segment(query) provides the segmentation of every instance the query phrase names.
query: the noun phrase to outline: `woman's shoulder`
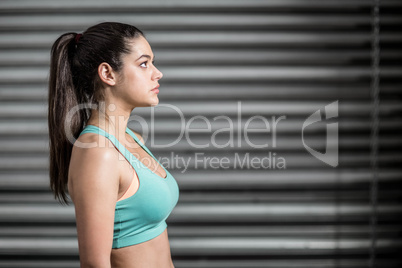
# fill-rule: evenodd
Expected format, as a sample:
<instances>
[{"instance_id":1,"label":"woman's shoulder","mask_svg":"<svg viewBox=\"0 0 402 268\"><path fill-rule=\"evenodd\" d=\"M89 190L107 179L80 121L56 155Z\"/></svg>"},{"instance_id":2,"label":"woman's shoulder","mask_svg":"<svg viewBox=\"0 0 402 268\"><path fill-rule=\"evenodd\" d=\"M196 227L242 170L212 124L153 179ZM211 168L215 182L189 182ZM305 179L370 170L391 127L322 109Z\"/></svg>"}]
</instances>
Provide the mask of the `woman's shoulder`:
<instances>
[{"instance_id":1,"label":"woman's shoulder","mask_svg":"<svg viewBox=\"0 0 402 268\"><path fill-rule=\"evenodd\" d=\"M85 133L77 138L73 145L72 153L71 157L80 161L91 162L98 162L98 164L103 164L101 163L110 164L114 158L115 160L117 152L114 147L112 142L104 136L93 133Z\"/></svg>"},{"instance_id":2,"label":"woman's shoulder","mask_svg":"<svg viewBox=\"0 0 402 268\"><path fill-rule=\"evenodd\" d=\"M118 153L111 142L106 137L92 133L86 133L77 138L74 144L71 155L69 169L69 179L76 184L85 186L86 187L94 183L102 183L111 187L112 187L119 182L120 173L118 167Z\"/></svg>"},{"instance_id":3,"label":"woman's shoulder","mask_svg":"<svg viewBox=\"0 0 402 268\"><path fill-rule=\"evenodd\" d=\"M118 152L106 137L92 133L86 133L77 138L74 144L70 160L68 179L68 189L72 199L75 204L83 204L89 200L98 202L101 198L103 200L105 196L113 196L107 200L113 200L118 191L120 176L120 169L118 168Z\"/></svg>"}]
</instances>

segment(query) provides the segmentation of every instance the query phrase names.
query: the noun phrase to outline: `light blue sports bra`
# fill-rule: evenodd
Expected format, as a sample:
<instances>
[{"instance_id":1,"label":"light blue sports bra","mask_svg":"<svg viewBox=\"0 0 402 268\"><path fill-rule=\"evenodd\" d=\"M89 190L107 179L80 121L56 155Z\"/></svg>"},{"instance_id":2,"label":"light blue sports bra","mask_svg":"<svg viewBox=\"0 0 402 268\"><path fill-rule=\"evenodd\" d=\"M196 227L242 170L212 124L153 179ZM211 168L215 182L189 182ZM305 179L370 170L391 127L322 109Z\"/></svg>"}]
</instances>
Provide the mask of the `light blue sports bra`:
<instances>
[{"instance_id":1,"label":"light blue sports bra","mask_svg":"<svg viewBox=\"0 0 402 268\"><path fill-rule=\"evenodd\" d=\"M140 161L117 140L116 137L93 125L87 125L80 134L89 133L96 133L104 136L110 140L114 145L124 156L136 171L139 181L139 188L133 195L124 199L117 201L115 209L114 228L114 235L112 248L119 248L141 243L156 237L162 233L167 227L166 220L177 203L179 198L179 191L178 184L170 173L162 166L166 172L167 176L163 178L153 172ZM151 156L158 162L155 157L127 126L126 132Z\"/></svg>"}]
</instances>

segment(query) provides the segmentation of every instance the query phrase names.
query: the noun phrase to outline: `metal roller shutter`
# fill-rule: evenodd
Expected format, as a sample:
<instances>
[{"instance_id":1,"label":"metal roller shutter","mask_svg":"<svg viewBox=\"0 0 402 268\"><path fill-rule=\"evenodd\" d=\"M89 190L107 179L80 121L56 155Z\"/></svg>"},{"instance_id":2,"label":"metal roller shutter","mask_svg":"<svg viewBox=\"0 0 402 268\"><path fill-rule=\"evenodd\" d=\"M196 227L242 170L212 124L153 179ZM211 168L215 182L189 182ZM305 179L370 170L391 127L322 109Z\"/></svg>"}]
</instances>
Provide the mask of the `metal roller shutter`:
<instances>
[{"instance_id":1,"label":"metal roller shutter","mask_svg":"<svg viewBox=\"0 0 402 268\"><path fill-rule=\"evenodd\" d=\"M53 199L48 186L48 151L46 107L49 52L52 42L62 33L68 31L80 32L92 24L103 21L129 22L144 30L156 56L156 63L164 74L161 84L161 105L155 109L145 108L135 109L130 126L148 136L147 143L155 155L171 164L177 159L189 161L187 167L180 163L169 167L181 189L180 201L168 220L171 248L176 268L215 268L293 267L301 268L368 267L373 227L370 223L372 179L370 132L373 126L371 89L372 73L372 1L341 0L223 1L77 1L0 1L0 267L39 268L54 267L62 268L79 267L73 205L64 208ZM380 1L380 77L378 202L376 256L377 267L401 267L401 193L402 171L401 167L402 55L401 13L402 1ZM305 146L322 153L336 137L326 140L327 123L339 123L339 164L334 168L310 155ZM303 123L318 109L325 120L334 110L324 111L326 106L337 101L339 115L304 128L304 145L302 138ZM233 147L223 145L230 140L230 131L224 131L212 137L212 132L233 126ZM264 118L271 124L281 117L274 136L267 129ZM179 137L186 125L192 129L188 136ZM217 168L213 161L228 160L226 165ZM267 148L255 148L248 143L261 145L268 143ZM245 130L265 129L261 132L251 131L245 139ZM209 145L204 148L195 148L194 144ZM178 139L174 146L163 146ZM280 167L281 158L286 166L285 170ZM168 104L183 112L182 116ZM148 125L140 125L142 117ZM211 123L211 130L207 127L206 120Z\"/></svg>"}]
</instances>

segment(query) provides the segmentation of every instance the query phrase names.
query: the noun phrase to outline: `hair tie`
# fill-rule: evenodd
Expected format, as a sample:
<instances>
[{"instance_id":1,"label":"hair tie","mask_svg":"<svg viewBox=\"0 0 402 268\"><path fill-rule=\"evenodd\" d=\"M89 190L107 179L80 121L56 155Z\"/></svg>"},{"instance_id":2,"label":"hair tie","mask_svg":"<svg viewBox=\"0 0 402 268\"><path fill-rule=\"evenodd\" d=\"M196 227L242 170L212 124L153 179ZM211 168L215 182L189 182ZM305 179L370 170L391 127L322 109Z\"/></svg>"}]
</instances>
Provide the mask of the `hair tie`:
<instances>
[{"instance_id":1,"label":"hair tie","mask_svg":"<svg viewBox=\"0 0 402 268\"><path fill-rule=\"evenodd\" d=\"M77 44L79 41L82 35L82 33L81 35L80 33L76 35L75 38L75 43Z\"/></svg>"}]
</instances>

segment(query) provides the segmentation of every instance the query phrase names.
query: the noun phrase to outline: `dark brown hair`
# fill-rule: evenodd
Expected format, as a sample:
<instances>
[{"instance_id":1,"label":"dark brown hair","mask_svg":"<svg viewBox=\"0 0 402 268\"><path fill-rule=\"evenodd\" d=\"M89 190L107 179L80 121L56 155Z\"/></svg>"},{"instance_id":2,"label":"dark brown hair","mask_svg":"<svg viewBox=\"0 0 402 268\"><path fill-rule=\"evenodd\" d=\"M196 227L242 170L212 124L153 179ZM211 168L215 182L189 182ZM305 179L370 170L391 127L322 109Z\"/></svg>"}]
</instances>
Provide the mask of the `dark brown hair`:
<instances>
[{"instance_id":1,"label":"dark brown hair","mask_svg":"<svg viewBox=\"0 0 402 268\"><path fill-rule=\"evenodd\" d=\"M68 203L67 191L68 172L73 145L66 135L69 130L76 140L90 116L89 110L79 109L68 122L68 131L65 126L68 112L77 105L98 104L103 98L103 92L97 72L98 66L105 61L117 72L122 68L122 55L130 53L129 44L130 40L144 35L142 31L131 25L113 22L104 22L88 28L81 36L73 32L63 34L55 41L51 49L48 103L48 121L50 156L49 174L50 178L50 186L56 198L62 203Z\"/></svg>"}]
</instances>

